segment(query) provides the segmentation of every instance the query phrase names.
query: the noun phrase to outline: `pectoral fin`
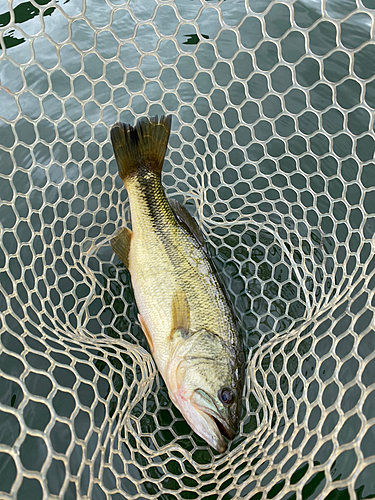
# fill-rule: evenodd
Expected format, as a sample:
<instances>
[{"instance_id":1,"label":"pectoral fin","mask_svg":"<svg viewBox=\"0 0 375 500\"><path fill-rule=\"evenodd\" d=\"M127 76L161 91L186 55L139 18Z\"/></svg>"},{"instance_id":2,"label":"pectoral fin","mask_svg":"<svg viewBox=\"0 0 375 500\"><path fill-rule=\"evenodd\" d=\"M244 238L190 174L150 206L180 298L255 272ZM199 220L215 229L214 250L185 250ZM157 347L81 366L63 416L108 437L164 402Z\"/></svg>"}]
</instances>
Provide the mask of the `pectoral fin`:
<instances>
[{"instance_id":1,"label":"pectoral fin","mask_svg":"<svg viewBox=\"0 0 375 500\"><path fill-rule=\"evenodd\" d=\"M184 337L188 336L190 327L190 310L186 294L182 289L183 288L178 288L174 294L172 300L172 318L171 339L176 336L180 336Z\"/></svg>"},{"instance_id":2,"label":"pectoral fin","mask_svg":"<svg viewBox=\"0 0 375 500\"><path fill-rule=\"evenodd\" d=\"M141 325L142 329L147 341L149 346L152 353L154 352L154 348L152 338L144 319L141 315L142 314L138 314L138 319Z\"/></svg>"},{"instance_id":3,"label":"pectoral fin","mask_svg":"<svg viewBox=\"0 0 375 500\"><path fill-rule=\"evenodd\" d=\"M121 227L115 234L111 241L111 245L112 249L121 260L128 269L129 266L129 255L130 245L132 233L127 227Z\"/></svg>"}]
</instances>

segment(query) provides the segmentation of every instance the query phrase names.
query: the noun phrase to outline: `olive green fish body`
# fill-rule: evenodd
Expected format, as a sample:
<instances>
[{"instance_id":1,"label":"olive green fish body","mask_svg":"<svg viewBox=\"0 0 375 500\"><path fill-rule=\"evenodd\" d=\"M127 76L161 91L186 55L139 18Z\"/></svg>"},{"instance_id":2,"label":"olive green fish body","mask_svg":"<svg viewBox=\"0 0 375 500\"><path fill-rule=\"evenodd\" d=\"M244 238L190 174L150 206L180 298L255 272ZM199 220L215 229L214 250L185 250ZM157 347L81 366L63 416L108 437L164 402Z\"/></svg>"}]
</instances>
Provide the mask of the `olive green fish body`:
<instances>
[{"instance_id":1,"label":"olive green fish body","mask_svg":"<svg viewBox=\"0 0 375 500\"><path fill-rule=\"evenodd\" d=\"M144 120L135 128L118 124L112 129L112 139L120 174L128 191L132 223L132 232L124 228L113 240L112 247L129 268L141 323L159 370L166 383L172 400L183 414L193 429L220 452L227 448L221 434L233 439L238 423L243 381L243 353L234 315L202 242L202 238L194 221L185 210L175 202L168 202L163 191L160 178L161 168L169 135L170 118L162 118L159 123L155 119Z\"/></svg>"},{"instance_id":2,"label":"olive green fish body","mask_svg":"<svg viewBox=\"0 0 375 500\"><path fill-rule=\"evenodd\" d=\"M145 312L141 315L150 323L150 330L160 330L160 335L156 334L154 340L155 351L160 351L155 347L165 348L165 353L160 353L158 364L160 369L168 360L171 342L165 342L165 332L172 329L172 299L180 289L184 292L189 304L199 303L199 307L190 307L190 328L194 331L205 329L215 331L222 340L232 346L236 341L236 327L225 296L210 263L201 247L176 221L166 199L153 195L161 191L160 179L154 178L144 184L136 180L132 180L132 185L128 185L128 189L132 214L138 214L132 218L133 234L129 255L129 267L139 309ZM153 194L146 196L145 191Z\"/></svg>"}]
</instances>

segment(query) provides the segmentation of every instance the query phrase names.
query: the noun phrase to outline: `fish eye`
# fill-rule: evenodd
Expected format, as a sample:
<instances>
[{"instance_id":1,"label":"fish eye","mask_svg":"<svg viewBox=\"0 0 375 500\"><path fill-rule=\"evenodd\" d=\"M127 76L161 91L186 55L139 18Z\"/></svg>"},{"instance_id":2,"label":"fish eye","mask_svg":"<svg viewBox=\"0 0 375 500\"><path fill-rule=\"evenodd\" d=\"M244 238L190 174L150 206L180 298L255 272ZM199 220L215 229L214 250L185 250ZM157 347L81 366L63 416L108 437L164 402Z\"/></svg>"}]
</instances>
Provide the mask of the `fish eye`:
<instances>
[{"instance_id":1,"label":"fish eye","mask_svg":"<svg viewBox=\"0 0 375 500\"><path fill-rule=\"evenodd\" d=\"M223 387L225 388L220 389L218 393L218 396L220 400L223 404L228 405L233 401L234 397L234 393L232 389L227 387Z\"/></svg>"}]
</instances>

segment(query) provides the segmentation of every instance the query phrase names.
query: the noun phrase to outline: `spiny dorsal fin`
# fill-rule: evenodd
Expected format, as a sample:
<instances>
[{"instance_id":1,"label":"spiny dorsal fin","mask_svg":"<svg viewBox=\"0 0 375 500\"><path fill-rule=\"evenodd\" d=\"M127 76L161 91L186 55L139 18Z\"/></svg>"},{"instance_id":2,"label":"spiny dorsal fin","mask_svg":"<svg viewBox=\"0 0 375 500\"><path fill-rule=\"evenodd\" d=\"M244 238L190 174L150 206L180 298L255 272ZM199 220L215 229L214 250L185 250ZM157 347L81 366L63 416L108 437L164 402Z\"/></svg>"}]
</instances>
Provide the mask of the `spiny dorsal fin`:
<instances>
[{"instance_id":1,"label":"spiny dorsal fin","mask_svg":"<svg viewBox=\"0 0 375 500\"><path fill-rule=\"evenodd\" d=\"M174 199L168 199L168 202L173 213L178 223L188 230L195 239L203 249L207 252L205 245L205 241L202 234L196 221L190 214L186 208Z\"/></svg>"},{"instance_id":2,"label":"spiny dorsal fin","mask_svg":"<svg viewBox=\"0 0 375 500\"><path fill-rule=\"evenodd\" d=\"M172 115L160 116L160 122L157 116L151 118L145 117L141 118L134 127L132 125L121 123L116 123L111 130L111 140L121 179L125 180L127 177L137 175L141 168L154 172L160 176L168 142L170 133Z\"/></svg>"}]
</instances>

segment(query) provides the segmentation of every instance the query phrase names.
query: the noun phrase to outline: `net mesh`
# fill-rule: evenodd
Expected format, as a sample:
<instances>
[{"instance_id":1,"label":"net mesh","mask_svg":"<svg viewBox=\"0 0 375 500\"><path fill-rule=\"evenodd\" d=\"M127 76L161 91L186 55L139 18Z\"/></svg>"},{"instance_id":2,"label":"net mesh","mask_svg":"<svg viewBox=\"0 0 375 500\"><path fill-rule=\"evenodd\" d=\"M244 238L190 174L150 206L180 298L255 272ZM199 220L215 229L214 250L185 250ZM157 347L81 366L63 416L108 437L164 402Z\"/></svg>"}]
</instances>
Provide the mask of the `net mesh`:
<instances>
[{"instance_id":1,"label":"net mesh","mask_svg":"<svg viewBox=\"0 0 375 500\"><path fill-rule=\"evenodd\" d=\"M295 1L239 0L36 1L9 1L0 17L0 117L1 326L0 347L0 497L14 499L204 499L371 498L375 496L375 417L374 254L375 201L374 132L375 87L374 0L299 0ZM162 177L167 195L181 201L196 217L240 319L248 357L240 432L225 455L219 455L194 434L169 399L165 385L158 374L139 325L129 275L110 248L109 237L129 219L127 196L118 174L109 139L109 127L117 120L131 123L140 116L173 113L172 134Z\"/></svg>"}]
</instances>

